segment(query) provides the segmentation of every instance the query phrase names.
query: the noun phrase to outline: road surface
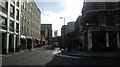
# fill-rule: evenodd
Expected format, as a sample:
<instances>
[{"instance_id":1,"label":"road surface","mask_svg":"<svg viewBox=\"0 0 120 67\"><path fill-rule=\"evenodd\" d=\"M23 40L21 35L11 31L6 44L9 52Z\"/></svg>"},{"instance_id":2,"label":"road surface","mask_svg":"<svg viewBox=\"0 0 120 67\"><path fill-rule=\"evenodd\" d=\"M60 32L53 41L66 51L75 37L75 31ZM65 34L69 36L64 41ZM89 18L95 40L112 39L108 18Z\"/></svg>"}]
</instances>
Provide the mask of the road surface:
<instances>
[{"instance_id":1,"label":"road surface","mask_svg":"<svg viewBox=\"0 0 120 67\"><path fill-rule=\"evenodd\" d=\"M3 62L3 67L4 67L4 65L29 65L34 67L35 66L43 65L47 66L52 65L120 65L119 59L107 59L93 58L81 57L69 56L61 54L59 48L54 49L56 50L51 50L51 46L46 46L48 47L41 48L37 48L31 51L24 52L16 54L11 55L7 55L3 56L2 62Z\"/></svg>"}]
</instances>

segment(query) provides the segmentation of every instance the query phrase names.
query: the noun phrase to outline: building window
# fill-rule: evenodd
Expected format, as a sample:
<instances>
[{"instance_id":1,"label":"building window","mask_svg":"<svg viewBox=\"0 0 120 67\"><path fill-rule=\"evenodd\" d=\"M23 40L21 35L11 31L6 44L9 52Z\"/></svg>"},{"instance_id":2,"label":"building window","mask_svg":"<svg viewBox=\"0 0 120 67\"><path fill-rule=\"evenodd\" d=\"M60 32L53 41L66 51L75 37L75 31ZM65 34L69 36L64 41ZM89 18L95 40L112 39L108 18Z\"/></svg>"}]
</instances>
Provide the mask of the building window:
<instances>
[{"instance_id":1,"label":"building window","mask_svg":"<svg viewBox=\"0 0 120 67\"><path fill-rule=\"evenodd\" d=\"M23 19L25 23L26 21L26 16L24 14Z\"/></svg>"},{"instance_id":2,"label":"building window","mask_svg":"<svg viewBox=\"0 0 120 67\"><path fill-rule=\"evenodd\" d=\"M23 33L23 26L21 26L21 33Z\"/></svg>"},{"instance_id":3,"label":"building window","mask_svg":"<svg viewBox=\"0 0 120 67\"><path fill-rule=\"evenodd\" d=\"M16 0L16 3L19 8L19 0Z\"/></svg>"},{"instance_id":4,"label":"building window","mask_svg":"<svg viewBox=\"0 0 120 67\"><path fill-rule=\"evenodd\" d=\"M99 2L98 5L98 9L105 9L105 3L103 2Z\"/></svg>"},{"instance_id":5,"label":"building window","mask_svg":"<svg viewBox=\"0 0 120 67\"><path fill-rule=\"evenodd\" d=\"M13 2L15 2L15 0L10 0Z\"/></svg>"},{"instance_id":6,"label":"building window","mask_svg":"<svg viewBox=\"0 0 120 67\"><path fill-rule=\"evenodd\" d=\"M116 9L120 9L120 2L114 2L114 8Z\"/></svg>"},{"instance_id":7,"label":"building window","mask_svg":"<svg viewBox=\"0 0 120 67\"><path fill-rule=\"evenodd\" d=\"M29 36L29 29L27 29L27 33Z\"/></svg>"},{"instance_id":8,"label":"building window","mask_svg":"<svg viewBox=\"0 0 120 67\"><path fill-rule=\"evenodd\" d=\"M26 9L25 3L23 3L23 9Z\"/></svg>"},{"instance_id":9,"label":"building window","mask_svg":"<svg viewBox=\"0 0 120 67\"><path fill-rule=\"evenodd\" d=\"M21 14L21 22L23 22L23 14Z\"/></svg>"},{"instance_id":10,"label":"building window","mask_svg":"<svg viewBox=\"0 0 120 67\"><path fill-rule=\"evenodd\" d=\"M7 26L7 19L1 16L0 17L0 26L8 27Z\"/></svg>"},{"instance_id":11,"label":"building window","mask_svg":"<svg viewBox=\"0 0 120 67\"><path fill-rule=\"evenodd\" d=\"M32 35L32 29L30 33L31 33L31 37Z\"/></svg>"},{"instance_id":12,"label":"building window","mask_svg":"<svg viewBox=\"0 0 120 67\"><path fill-rule=\"evenodd\" d=\"M26 28L24 26L24 34L26 34Z\"/></svg>"},{"instance_id":13,"label":"building window","mask_svg":"<svg viewBox=\"0 0 120 67\"><path fill-rule=\"evenodd\" d=\"M16 13L16 18L19 22L19 10L17 8Z\"/></svg>"},{"instance_id":14,"label":"building window","mask_svg":"<svg viewBox=\"0 0 120 67\"><path fill-rule=\"evenodd\" d=\"M20 24L16 23L16 30L19 30L19 25Z\"/></svg>"},{"instance_id":15,"label":"building window","mask_svg":"<svg viewBox=\"0 0 120 67\"><path fill-rule=\"evenodd\" d=\"M106 16L99 16L99 26L106 26Z\"/></svg>"},{"instance_id":16,"label":"building window","mask_svg":"<svg viewBox=\"0 0 120 67\"><path fill-rule=\"evenodd\" d=\"M12 4L10 7L10 12L14 14L14 6Z\"/></svg>"},{"instance_id":17,"label":"building window","mask_svg":"<svg viewBox=\"0 0 120 67\"><path fill-rule=\"evenodd\" d=\"M115 25L120 25L120 15L115 15L115 22L114 20Z\"/></svg>"},{"instance_id":18,"label":"building window","mask_svg":"<svg viewBox=\"0 0 120 67\"><path fill-rule=\"evenodd\" d=\"M2 2L0 2L0 6L2 6L4 8L8 7L7 6L7 1L6 0L2 0Z\"/></svg>"},{"instance_id":19,"label":"building window","mask_svg":"<svg viewBox=\"0 0 120 67\"><path fill-rule=\"evenodd\" d=\"M10 5L10 16L14 18L14 6L12 5Z\"/></svg>"},{"instance_id":20,"label":"building window","mask_svg":"<svg viewBox=\"0 0 120 67\"><path fill-rule=\"evenodd\" d=\"M10 21L10 31L14 31L14 21Z\"/></svg>"}]
</instances>

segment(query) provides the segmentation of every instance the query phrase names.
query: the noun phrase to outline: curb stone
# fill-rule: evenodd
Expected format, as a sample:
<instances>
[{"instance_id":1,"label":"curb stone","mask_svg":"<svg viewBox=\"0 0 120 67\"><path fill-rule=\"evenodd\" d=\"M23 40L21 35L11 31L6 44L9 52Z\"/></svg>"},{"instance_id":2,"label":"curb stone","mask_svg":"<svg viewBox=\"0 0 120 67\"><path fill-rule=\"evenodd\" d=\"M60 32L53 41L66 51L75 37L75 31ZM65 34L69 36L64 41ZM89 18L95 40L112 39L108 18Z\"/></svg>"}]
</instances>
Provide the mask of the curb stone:
<instances>
[{"instance_id":1,"label":"curb stone","mask_svg":"<svg viewBox=\"0 0 120 67\"><path fill-rule=\"evenodd\" d=\"M120 57L112 57L100 56L95 56L85 55L81 55L73 54L62 52L63 54L71 56L84 57L89 57L94 58L98 58L111 59L120 59Z\"/></svg>"}]
</instances>

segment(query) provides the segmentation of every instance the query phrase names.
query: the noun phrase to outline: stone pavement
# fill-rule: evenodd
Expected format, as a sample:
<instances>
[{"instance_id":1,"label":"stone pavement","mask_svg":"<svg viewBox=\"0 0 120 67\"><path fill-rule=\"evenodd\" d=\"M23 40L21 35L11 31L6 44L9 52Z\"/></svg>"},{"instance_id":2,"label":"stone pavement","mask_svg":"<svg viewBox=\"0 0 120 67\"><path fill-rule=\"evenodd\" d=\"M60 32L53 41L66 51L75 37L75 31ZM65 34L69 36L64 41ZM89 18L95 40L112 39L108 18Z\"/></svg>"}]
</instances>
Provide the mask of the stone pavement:
<instances>
[{"instance_id":1,"label":"stone pavement","mask_svg":"<svg viewBox=\"0 0 120 67\"><path fill-rule=\"evenodd\" d=\"M0 57L7 56L9 56L19 54L25 52L29 52L29 50L27 49L25 50L21 50L17 52L10 52L7 54L0 54ZM41 46L43 47L32 48L31 51L33 51L38 49L42 49L46 47L47 46Z\"/></svg>"},{"instance_id":2,"label":"stone pavement","mask_svg":"<svg viewBox=\"0 0 120 67\"><path fill-rule=\"evenodd\" d=\"M83 51L85 52L81 51L82 52L78 51L74 51L74 50L69 52L69 53L65 50L61 51L64 52L62 53L68 55L73 56L86 57L90 57L103 58L113 58L120 59L120 52L87 52Z\"/></svg>"}]
</instances>

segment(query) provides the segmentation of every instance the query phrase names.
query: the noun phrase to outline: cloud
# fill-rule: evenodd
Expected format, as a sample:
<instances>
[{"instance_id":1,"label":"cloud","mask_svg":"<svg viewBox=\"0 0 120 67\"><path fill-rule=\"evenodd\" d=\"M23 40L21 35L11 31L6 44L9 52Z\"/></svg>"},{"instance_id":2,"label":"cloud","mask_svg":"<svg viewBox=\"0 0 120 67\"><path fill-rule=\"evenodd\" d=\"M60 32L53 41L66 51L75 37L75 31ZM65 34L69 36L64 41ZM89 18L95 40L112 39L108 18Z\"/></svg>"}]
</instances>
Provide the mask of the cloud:
<instances>
[{"instance_id":1,"label":"cloud","mask_svg":"<svg viewBox=\"0 0 120 67\"><path fill-rule=\"evenodd\" d=\"M61 14L57 12L49 11L42 11L41 19L41 23L48 24L52 24L53 30L54 33L54 30L58 30L58 35L62 34L61 33L61 28L64 23L64 19L60 19L60 17L65 17L65 24L67 25L68 22L74 21L74 23L80 14L81 16L81 12L83 4L83 0L74 0L76 1L71 0L68 0L64 1L67 7L66 6L66 11L65 12Z\"/></svg>"},{"instance_id":2,"label":"cloud","mask_svg":"<svg viewBox=\"0 0 120 67\"><path fill-rule=\"evenodd\" d=\"M58 34L59 36L61 32L61 28L63 24L63 22L64 21L60 20L61 14L56 13L51 11L43 11L42 15L41 16L41 24L52 24L53 33L54 35L54 30L58 30Z\"/></svg>"}]
</instances>

